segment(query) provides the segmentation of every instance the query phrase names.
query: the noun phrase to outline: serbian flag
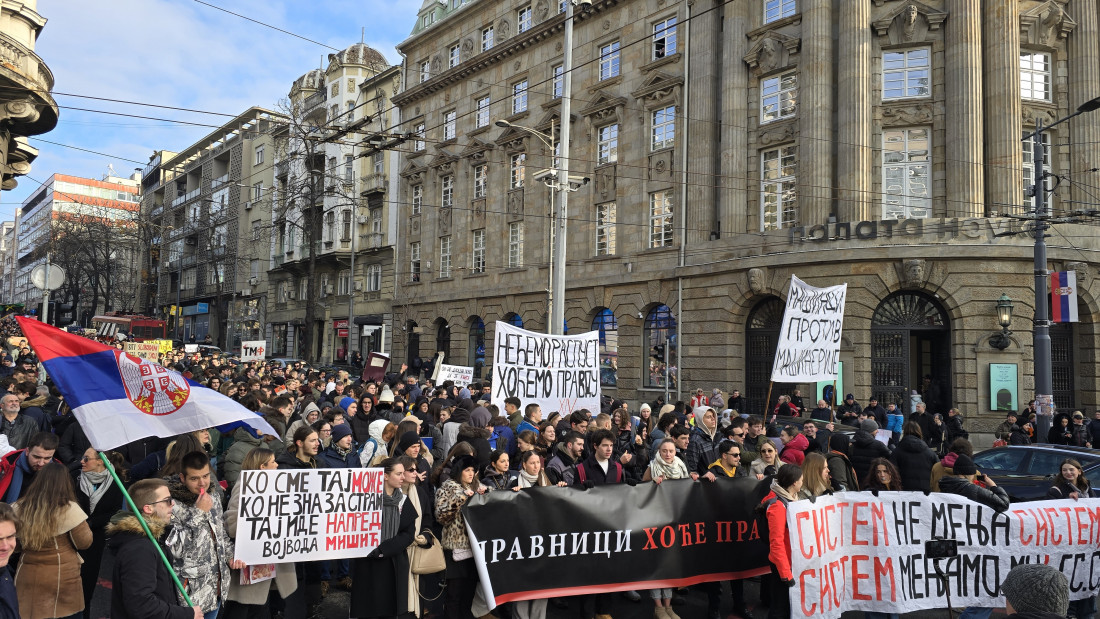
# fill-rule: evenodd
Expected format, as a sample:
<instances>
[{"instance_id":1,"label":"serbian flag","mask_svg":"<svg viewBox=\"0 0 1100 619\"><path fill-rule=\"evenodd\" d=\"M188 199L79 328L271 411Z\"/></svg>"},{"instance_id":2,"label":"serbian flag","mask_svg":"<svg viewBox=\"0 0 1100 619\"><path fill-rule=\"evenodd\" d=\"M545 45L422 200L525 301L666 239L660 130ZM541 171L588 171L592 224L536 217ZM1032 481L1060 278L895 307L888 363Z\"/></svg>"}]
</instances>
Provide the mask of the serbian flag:
<instances>
[{"instance_id":1,"label":"serbian flag","mask_svg":"<svg viewBox=\"0 0 1100 619\"><path fill-rule=\"evenodd\" d=\"M1076 271L1060 271L1051 273L1050 287L1051 295L1051 311L1052 323L1078 322L1078 310L1076 280Z\"/></svg>"},{"instance_id":2,"label":"serbian flag","mask_svg":"<svg viewBox=\"0 0 1100 619\"><path fill-rule=\"evenodd\" d=\"M26 317L17 317L18 322L33 349L76 416L90 443L98 450L109 450L147 436L169 437L211 427L240 423L260 433L278 436L277 432L259 416L231 399L150 361L138 358L81 336L75 335Z\"/></svg>"}]
</instances>

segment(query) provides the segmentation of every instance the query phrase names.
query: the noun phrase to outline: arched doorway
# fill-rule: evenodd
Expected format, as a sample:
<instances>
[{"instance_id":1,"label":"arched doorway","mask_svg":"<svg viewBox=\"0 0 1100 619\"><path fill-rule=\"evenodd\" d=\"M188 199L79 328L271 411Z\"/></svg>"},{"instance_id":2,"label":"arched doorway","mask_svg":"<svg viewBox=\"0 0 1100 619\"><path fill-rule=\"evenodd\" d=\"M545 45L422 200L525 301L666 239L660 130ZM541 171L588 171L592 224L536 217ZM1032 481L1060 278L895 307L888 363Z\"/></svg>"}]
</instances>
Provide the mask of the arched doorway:
<instances>
[{"instance_id":1,"label":"arched doorway","mask_svg":"<svg viewBox=\"0 0 1100 619\"><path fill-rule=\"evenodd\" d=\"M406 341L406 364L411 368L419 370L418 361L420 357L420 336L418 332L418 326L416 322L411 320L406 323L405 333Z\"/></svg>"},{"instance_id":2,"label":"arched doorway","mask_svg":"<svg viewBox=\"0 0 1100 619\"><path fill-rule=\"evenodd\" d=\"M873 314L871 330L871 351L872 393L884 407L891 402L907 413L911 389L921 394L930 412L945 414L952 405L950 337L950 323L946 313L935 299L921 292L903 291L889 296L880 303Z\"/></svg>"},{"instance_id":3,"label":"arched doorway","mask_svg":"<svg viewBox=\"0 0 1100 619\"><path fill-rule=\"evenodd\" d=\"M772 410L780 394L790 394L795 385L786 383L770 384L770 380L785 307L784 302L777 297L770 297L758 303L750 313L746 326L746 377L744 394L747 410L742 412L757 415L763 415ZM771 399L766 403L770 385Z\"/></svg>"},{"instance_id":4,"label":"arched doorway","mask_svg":"<svg viewBox=\"0 0 1100 619\"><path fill-rule=\"evenodd\" d=\"M473 367L473 378L481 379L485 361L485 327L483 319L478 316L474 316L469 319L467 326L468 330L468 339L467 362L469 366Z\"/></svg>"}]
</instances>

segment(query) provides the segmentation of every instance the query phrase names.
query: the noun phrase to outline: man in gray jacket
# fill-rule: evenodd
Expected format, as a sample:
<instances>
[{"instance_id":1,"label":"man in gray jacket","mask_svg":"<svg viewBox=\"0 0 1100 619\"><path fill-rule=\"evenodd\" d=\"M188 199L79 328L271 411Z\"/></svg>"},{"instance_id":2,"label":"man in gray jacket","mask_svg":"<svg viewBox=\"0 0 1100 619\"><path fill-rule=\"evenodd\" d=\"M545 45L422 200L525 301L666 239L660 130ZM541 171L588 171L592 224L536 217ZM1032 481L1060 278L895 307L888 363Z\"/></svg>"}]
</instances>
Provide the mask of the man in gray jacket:
<instances>
[{"instance_id":1,"label":"man in gray jacket","mask_svg":"<svg viewBox=\"0 0 1100 619\"><path fill-rule=\"evenodd\" d=\"M0 431L7 439L12 450L24 449L31 437L39 431L39 424L32 418L22 412L19 397L13 394L9 393L0 398L0 412L3 416L0 420Z\"/></svg>"}]
</instances>

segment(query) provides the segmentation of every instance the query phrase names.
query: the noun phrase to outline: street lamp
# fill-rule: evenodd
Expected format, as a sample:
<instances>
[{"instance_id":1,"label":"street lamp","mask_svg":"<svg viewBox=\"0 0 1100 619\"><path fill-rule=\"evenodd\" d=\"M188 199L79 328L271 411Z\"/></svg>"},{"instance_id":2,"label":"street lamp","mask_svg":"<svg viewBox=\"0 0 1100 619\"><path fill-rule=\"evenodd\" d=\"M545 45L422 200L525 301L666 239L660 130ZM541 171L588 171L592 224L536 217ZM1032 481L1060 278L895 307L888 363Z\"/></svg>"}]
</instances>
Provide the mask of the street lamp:
<instances>
[{"instance_id":1,"label":"street lamp","mask_svg":"<svg viewBox=\"0 0 1100 619\"><path fill-rule=\"evenodd\" d=\"M1010 344L1010 340L1008 336L1011 334L1010 327L1014 307L1011 300L1007 294L1002 294L996 305L996 309L998 318L998 323L1002 328L1002 332L993 336L990 340L990 345L999 350L1005 350Z\"/></svg>"}]
</instances>

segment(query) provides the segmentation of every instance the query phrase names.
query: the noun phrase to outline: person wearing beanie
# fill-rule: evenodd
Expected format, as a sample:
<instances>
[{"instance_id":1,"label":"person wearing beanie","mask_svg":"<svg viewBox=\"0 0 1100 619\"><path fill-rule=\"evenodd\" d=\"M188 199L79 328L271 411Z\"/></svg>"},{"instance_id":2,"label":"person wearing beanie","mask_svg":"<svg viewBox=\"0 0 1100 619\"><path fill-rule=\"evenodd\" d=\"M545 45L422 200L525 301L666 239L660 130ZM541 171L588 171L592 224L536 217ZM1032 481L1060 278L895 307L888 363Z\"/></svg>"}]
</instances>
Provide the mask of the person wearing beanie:
<instances>
[{"instance_id":1,"label":"person wearing beanie","mask_svg":"<svg viewBox=\"0 0 1100 619\"><path fill-rule=\"evenodd\" d=\"M475 449L475 456L478 462L478 474L480 475L489 463L493 449L488 440L492 435L492 429L490 425L492 416L487 408L479 406L471 411L468 423L464 423L458 428L457 442L465 441Z\"/></svg>"},{"instance_id":2,"label":"person wearing beanie","mask_svg":"<svg viewBox=\"0 0 1100 619\"><path fill-rule=\"evenodd\" d=\"M875 437L879 427L877 422L864 414L864 418L860 423L850 445L849 456L851 464L856 474L856 479L862 479L866 478L871 469L871 462L877 458L889 458L890 454L889 448Z\"/></svg>"},{"instance_id":3,"label":"person wearing beanie","mask_svg":"<svg viewBox=\"0 0 1100 619\"><path fill-rule=\"evenodd\" d=\"M1059 618L1067 616L1069 601L1069 583L1064 574L1051 566L1043 564L1020 564L1013 568L1001 582L1001 589L1006 601L1006 611L1010 617L1034 619ZM1077 614L1076 617L1084 617L1088 615ZM1096 598L1091 598L1087 601L1093 602Z\"/></svg>"},{"instance_id":4,"label":"person wearing beanie","mask_svg":"<svg viewBox=\"0 0 1100 619\"><path fill-rule=\"evenodd\" d=\"M345 411L349 411L349 406L356 403L355 399L350 396L345 396L339 400L338 404L340 408L344 409Z\"/></svg>"},{"instance_id":5,"label":"person wearing beanie","mask_svg":"<svg viewBox=\"0 0 1100 619\"><path fill-rule=\"evenodd\" d=\"M352 448L352 431L350 426L345 423L332 426L331 440L327 448L317 454L318 466L324 468L360 468L360 463L357 455Z\"/></svg>"}]
</instances>

